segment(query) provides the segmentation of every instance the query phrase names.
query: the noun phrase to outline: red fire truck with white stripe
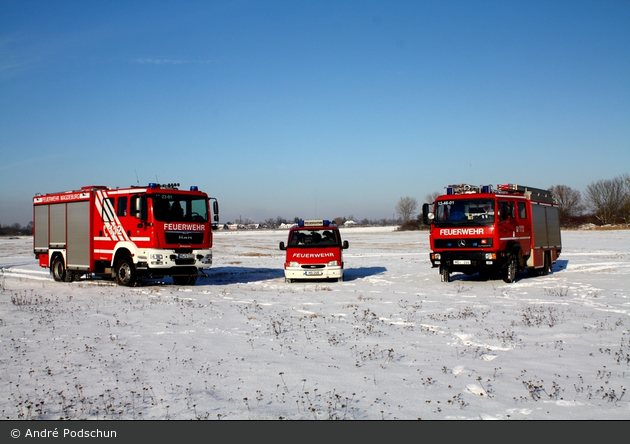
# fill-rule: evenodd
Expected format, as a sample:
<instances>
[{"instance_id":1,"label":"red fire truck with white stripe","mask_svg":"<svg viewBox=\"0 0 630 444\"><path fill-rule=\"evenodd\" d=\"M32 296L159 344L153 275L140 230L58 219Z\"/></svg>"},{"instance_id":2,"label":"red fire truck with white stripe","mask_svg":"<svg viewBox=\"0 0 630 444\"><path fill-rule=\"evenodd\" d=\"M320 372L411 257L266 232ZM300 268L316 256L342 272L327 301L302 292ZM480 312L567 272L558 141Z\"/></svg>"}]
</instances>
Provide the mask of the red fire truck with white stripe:
<instances>
[{"instance_id":1,"label":"red fire truck with white stripe","mask_svg":"<svg viewBox=\"0 0 630 444\"><path fill-rule=\"evenodd\" d=\"M78 190L48 194L38 194L33 198L34 252L41 267L49 268L55 281L70 282L86 275L115 279L119 285L132 286L141 278L161 278L170 275L176 285L194 285L199 274L212 265L212 230L218 221L218 201L192 186L187 190L179 190L179 184L163 185L152 183L145 187L111 188L100 186L86 186Z\"/></svg>"},{"instance_id":2,"label":"red fire truck with white stripe","mask_svg":"<svg viewBox=\"0 0 630 444\"><path fill-rule=\"evenodd\" d=\"M513 283L519 270L526 270L530 276L548 275L562 250L557 201L550 191L513 184L498 185L495 191L491 185L479 186L464 185L448 185L445 194L440 196L432 203L423 205L423 223L430 225L430 259L433 267L439 267L442 282L450 282L452 272L461 272L467 275L479 273L484 279L502 274L504 282Z\"/></svg>"},{"instance_id":3,"label":"red fire truck with white stripe","mask_svg":"<svg viewBox=\"0 0 630 444\"><path fill-rule=\"evenodd\" d=\"M285 281L290 283L298 279L330 279L343 282L344 264L341 250L349 248L348 240L342 242L338 226L327 220L299 220L297 225L289 230L287 244L280 242L279 248L286 251L286 258L284 266L285 276Z\"/></svg>"}]
</instances>

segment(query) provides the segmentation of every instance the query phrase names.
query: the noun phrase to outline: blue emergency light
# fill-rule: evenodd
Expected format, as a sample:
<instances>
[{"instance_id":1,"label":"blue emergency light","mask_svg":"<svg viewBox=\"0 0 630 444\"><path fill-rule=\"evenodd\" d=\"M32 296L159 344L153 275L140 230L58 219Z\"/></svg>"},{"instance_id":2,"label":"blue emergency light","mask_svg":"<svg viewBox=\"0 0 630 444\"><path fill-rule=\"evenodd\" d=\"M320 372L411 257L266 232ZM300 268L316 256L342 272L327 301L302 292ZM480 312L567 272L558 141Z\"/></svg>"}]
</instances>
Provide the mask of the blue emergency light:
<instances>
[{"instance_id":1,"label":"blue emergency light","mask_svg":"<svg viewBox=\"0 0 630 444\"><path fill-rule=\"evenodd\" d=\"M329 226L331 221L327 220L308 220L307 219L306 224L304 220L300 220L298 221L298 225L299 227L310 226Z\"/></svg>"},{"instance_id":2,"label":"blue emergency light","mask_svg":"<svg viewBox=\"0 0 630 444\"><path fill-rule=\"evenodd\" d=\"M190 189L190 191L198 191L198 186L191 186Z\"/></svg>"},{"instance_id":3,"label":"blue emergency light","mask_svg":"<svg viewBox=\"0 0 630 444\"><path fill-rule=\"evenodd\" d=\"M157 184L155 183L150 183L149 182L148 187L153 189L157 188Z\"/></svg>"}]
</instances>

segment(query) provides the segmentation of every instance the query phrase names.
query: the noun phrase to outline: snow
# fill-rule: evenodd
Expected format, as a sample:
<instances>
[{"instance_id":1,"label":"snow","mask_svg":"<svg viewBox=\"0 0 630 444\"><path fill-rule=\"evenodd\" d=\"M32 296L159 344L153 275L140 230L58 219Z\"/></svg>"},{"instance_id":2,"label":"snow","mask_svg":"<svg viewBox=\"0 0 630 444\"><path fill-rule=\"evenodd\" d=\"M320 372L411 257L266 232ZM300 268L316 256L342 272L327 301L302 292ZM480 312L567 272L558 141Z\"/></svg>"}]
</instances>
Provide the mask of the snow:
<instances>
[{"instance_id":1,"label":"snow","mask_svg":"<svg viewBox=\"0 0 630 444\"><path fill-rule=\"evenodd\" d=\"M549 276L530 277L521 272L514 284L455 274L451 283L441 283L437 270L430 267L427 232L397 232L392 227L340 229L351 248L344 250L346 281L284 283L279 241L286 241L287 231L215 231L214 266L193 287L175 286L170 279L145 281L130 289L97 278L68 283L55 283L32 255L32 238L0 239L0 408L3 419L226 419L230 420L293 419L407 420L416 419L630 419L628 376L630 372L630 230L562 231L564 250Z\"/></svg>"}]
</instances>

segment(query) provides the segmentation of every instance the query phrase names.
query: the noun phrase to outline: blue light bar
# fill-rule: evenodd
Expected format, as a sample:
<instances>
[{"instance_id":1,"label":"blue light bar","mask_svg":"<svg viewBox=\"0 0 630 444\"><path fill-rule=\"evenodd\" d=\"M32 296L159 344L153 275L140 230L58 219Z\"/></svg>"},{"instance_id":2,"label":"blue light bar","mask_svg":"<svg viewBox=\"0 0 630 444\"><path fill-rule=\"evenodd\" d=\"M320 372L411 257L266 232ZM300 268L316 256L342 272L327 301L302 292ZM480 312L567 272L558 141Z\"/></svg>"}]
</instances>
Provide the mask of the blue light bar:
<instances>
[{"instance_id":1,"label":"blue light bar","mask_svg":"<svg viewBox=\"0 0 630 444\"><path fill-rule=\"evenodd\" d=\"M492 188L491 185L485 185L483 186L482 187L482 192L485 193L490 193Z\"/></svg>"},{"instance_id":2,"label":"blue light bar","mask_svg":"<svg viewBox=\"0 0 630 444\"><path fill-rule=\"evenodd\" d=\"M304 221L303 220L299 220L298 222L298 226L301 227L305 226L304 225Z\"/></svg>"},{"instance_id":3,"label":"blue light bar","mask_svg":"<svg viewBox=\"0 0 630 444\"><path fill-rule=\"evenodd\" d=\"M157 184L155 183L150 183L149 182L148 187L153 189L157 188Z\"/></svg>"},{"instance_id":4,"label":"blue light bar","mask_svg":"<svg viewBox=\"0 0 630 444\"><path fill-rule=\"evenodd\" d=\"M190 189L190 191L198 191L198 186L191 186Z\"/></svg>"},{"instance_id":5,"label":"blue light bar","mask_svg":"<svg viewBox=\"0 0 630 444\"><path fill-rule=\"evenodd\" d=\"M446 194L448 195L452 195L453 193L453 188L451 187L447 187L446 190Z\"/></svg>"},{"instance_id":6,"label":"blue light bar","mask_svg":"<svg viewBox=\"0 0 630 444\"><path fill-rule=\"evenodd\" d=\"M330 221L328 220L324 220L323 223L324 226L328 226L330 225Z\"/></svg>"}]
</instances>

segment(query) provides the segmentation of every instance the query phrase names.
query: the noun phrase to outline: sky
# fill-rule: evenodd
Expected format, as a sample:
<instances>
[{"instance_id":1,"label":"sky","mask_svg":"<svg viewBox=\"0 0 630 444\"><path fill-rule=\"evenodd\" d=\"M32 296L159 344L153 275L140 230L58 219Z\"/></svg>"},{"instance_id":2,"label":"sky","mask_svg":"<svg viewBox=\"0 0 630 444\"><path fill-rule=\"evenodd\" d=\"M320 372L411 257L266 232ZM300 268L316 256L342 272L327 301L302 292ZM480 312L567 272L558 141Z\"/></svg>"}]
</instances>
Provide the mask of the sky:
<instances>
[{"instance_id":1,"label":"sky","mask_svg":"<svg viewBox=\"0 0 630 444\"><path fill-rule=\"evenodd\" d=\"M427 194L443 190L448 184L486 184L515 183L541 188L562 184L582 192L588 184L630 173L630 2L624 1L241 1L0 1L0 225L32 221L32 198L35 194L73 190L89 185L116 187L175 182L185 188L195 185L220 201L222 223L243 219L352 217L357 220L391 218L400 197L414 197L421 206Z\"/></svg>"}]
</instances>

